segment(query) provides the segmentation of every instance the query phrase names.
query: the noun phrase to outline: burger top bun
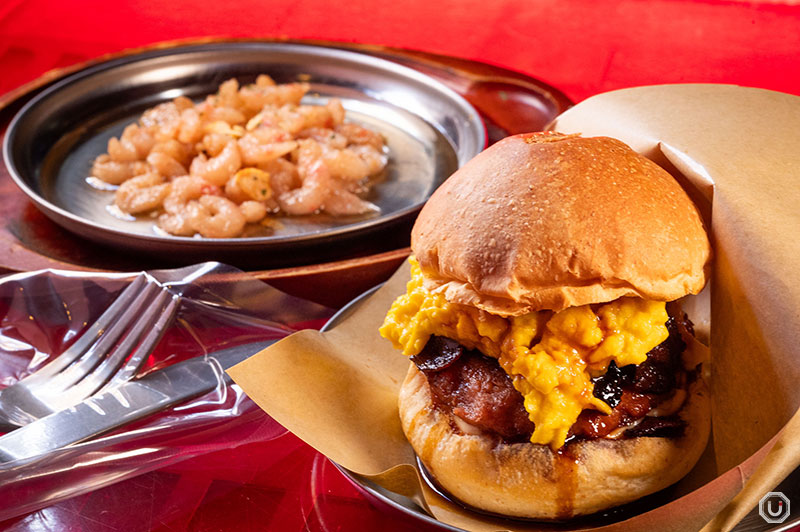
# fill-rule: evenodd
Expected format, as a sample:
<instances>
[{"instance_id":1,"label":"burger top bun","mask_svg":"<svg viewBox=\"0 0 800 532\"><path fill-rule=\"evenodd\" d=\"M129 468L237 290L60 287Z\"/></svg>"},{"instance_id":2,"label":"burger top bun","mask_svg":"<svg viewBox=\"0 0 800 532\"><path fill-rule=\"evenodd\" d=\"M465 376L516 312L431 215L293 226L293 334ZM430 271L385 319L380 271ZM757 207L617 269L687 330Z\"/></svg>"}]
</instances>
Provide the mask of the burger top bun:
<instances>
[{"instance_id":1,"label":"burger top bun","mask_svg":"<svg viewBox=\"0 0 800 532\"><path fill-rule=\"evenodd\" d=\"M541 309L561 310L571 306L610 301L626 295L667 301L700 291L705 284L710 248L700 215L689 197L668 172L619 141L608 137L585 137L547 133L515 135L496 143L463 166L435 192L420 213L412 233L412 249L425 275L426 289L444 293L449 301L472 305L497 314L514 316Z\"/></svg>"}]
</instances>

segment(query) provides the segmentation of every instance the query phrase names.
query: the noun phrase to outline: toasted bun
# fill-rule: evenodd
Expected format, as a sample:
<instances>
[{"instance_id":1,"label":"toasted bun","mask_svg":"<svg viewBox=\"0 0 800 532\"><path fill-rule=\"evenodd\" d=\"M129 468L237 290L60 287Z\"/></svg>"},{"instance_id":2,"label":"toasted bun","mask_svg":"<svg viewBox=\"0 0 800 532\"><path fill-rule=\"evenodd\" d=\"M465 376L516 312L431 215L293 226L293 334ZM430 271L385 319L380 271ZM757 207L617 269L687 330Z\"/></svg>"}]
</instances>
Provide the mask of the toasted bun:
<instances>
[{"instance_id":1,"label":"toasted bun","mask_svg":"<svg viewBox=\"0 0 800 532\"><path fill-rule=\"evenodd\" d=\"M621 440L593 440L570 444L563 454L554 453L548 446L529 443L503 444L483 435L468 435L456 430L448 416L433 407L427 378L413 364L400 391L399 403L402 425L408 439L424 465L439 485L457 499L471 507L505 516L544 519L562 519L591 513L629 502L669 486L687 474L706 447L710 424L708 391L700 378L690 386L688 397L679 415L688 423L684 435L678 438L644 437Z\"/></svg>"},{"instance_id":2,"label":"toasted bun","mask_svg":"<svg viewBox=\"0 0 800 532\"><path fill-rule=\"evenodd\" d=\"M518 315L534 310L559 310L576 305L605 302L624 296L669 301L703 289L711 250L700 215L687 194L665 170L617 140L604 137L588 138L554 134L527 134L508 137L479 154L449 178L431 197L418 217L412 233L412 248L426 277L426 289L443 292L449 301L469 304L500 315Z\"/></svg>"}]
</instances>

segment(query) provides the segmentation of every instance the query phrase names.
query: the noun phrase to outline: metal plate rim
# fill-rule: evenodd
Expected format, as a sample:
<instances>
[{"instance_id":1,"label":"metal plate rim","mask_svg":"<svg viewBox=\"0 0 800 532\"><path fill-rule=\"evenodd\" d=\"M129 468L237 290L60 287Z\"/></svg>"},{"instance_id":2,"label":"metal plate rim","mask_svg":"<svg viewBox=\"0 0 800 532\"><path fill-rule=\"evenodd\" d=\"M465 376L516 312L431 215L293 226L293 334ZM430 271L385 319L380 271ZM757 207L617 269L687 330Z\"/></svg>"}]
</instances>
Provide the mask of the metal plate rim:
<instances>
[{"instance_id":1,"label":"metal plate rim","mask_svg":"<svg viewBox=\"0 0 800 532\"><path fill-rule=\"evenodd\" d=\"M246 49L284 53L307 53L347 60L401 75L446 96L464 112L476 136L470 140L479 148L467 156L460 155L453 139L447 137L460 166L486 146L487 136L485 125L477 111L460 95L436 79L404 65L360 52L309 44L241 41L237 42L188 44L166 49L159 49L101 62L74 73L48 87L25 104L14 116L10 122L3 140L3 158L12 180L47 217L68 230L84 234L93 240L119 247L152 251L173 251L177 249L223 249L240 250L269 249L271 245L278 248L318 241L327 242L345 236L356 236L398 223L421 209L427 199L378 217L358 221L351 224L306 233L263 237L203 238L141 234L104 226L92 220L87 219L49 201L30 187L15 163L12 147L20 126L32 109L70 85L109 70L145 60L195 53L210 52L228 49ZM121 238L126 244L120 244Z\"/></svg>"}]
</instances>

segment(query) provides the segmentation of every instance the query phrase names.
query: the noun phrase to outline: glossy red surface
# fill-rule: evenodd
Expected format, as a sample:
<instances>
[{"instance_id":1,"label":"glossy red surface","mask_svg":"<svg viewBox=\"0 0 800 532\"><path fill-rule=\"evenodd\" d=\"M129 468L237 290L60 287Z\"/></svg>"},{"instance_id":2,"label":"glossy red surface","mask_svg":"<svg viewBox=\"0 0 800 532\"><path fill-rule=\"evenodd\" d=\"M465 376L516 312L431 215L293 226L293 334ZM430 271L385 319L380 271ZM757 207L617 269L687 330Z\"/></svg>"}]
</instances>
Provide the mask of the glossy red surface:
<instances>
[{"instance_id":1,"label":"glossy red surface","mask_svg":"<svg viewBox=\"0 0 800 532\"><path fill-rule=\"evenodd\" d=\"M434 2L421 0L324 2L320 0L229 0L223 3L205 0L157 0L121 2L90 0L7 0L0 5L0 64L3 68L0 94L49 70L122 49L167 40L205 36L305 38L377 44L428 51L488 62L526 73L558 87L576 102L596 93L634 85L682 82L734 83L800 94L800 71L797 51L800 47L800 8L793 0L646 0L538 0L534 3L515 0L449 0Z\"/></svg>"},{"instance_id":2,"label":"glossy red surface","mask_svg":"<svg viewBox=\"0 0 800 532\"><path fill-rule=\"evenodd\" d=\"M359 530L380 530L387 532L406 530L436 530L394 511L389 519L386 512L371 506L330 462L292 435L288 433L271 442L246 444L235 449L213 453L131 479L66 501L23 517L0 523L3 530L70 530L99 531L112 530L174 532L186 530L199 531L234 530L292 530L327 531L350 530L356 522Z\"/></svg>"},{"instance_id":3,"label":"glossy red surface","mask_svg":"<svg viewBox=\"0 0 800 532\"><path fill-rule=\"evenodd\" d=\"M800 6L793 0L740 1L734 0L536 0L449 0L442 2L422 0L328 2L320 0L224 0L156 0L121 2L86 0L5 0L0 6L0 96L53 68L63 67L123 49L168 40L205 36L305 38L376 44L415 49L478 60L520 71L556 86L577 102L599 92L637 85L684 82L732 83L800 94ZM60 530L94 531L329 530L430 530L400 513L373 507L329 462L290 434L268 442L252 443L190 460L113 485L0 524L0 528L19 531Z\"/></svg>"}]
</instances>

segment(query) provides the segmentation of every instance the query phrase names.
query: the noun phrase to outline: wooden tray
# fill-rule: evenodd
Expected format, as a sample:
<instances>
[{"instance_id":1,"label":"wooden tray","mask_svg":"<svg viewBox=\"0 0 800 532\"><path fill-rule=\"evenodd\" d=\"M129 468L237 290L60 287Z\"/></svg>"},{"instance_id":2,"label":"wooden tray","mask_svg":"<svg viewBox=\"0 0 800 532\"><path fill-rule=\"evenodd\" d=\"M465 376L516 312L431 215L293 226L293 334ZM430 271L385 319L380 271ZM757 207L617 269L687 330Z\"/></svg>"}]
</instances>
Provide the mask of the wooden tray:
<instances>
[{"instance_id":1,"label":"wooden tray","mask_svg":"<svg viewBox=\"0 0 800 532\"><path fill-rule=\"evenodd\" d=\"M479 62L415 51L360 44L313 41L282 41L340 48L377 56L408 66L439 80L463 96L476 108L485 122L490 144L510 134L540 130L572 104L563 93L538 80L513 71ZM181 265L179 261L169 264L150 258L120 252L86 240L61 228L38 211L12 181L4 164L0 168L0 274L49 268L94 271L133 271ZM288 292L332 306L339 307L368 288L386 279L409 253L407 231L398 231L397 235L359 250L354 258L333 262L274 270L242 267L250 274ZM28 100L43 89L66 76L101 62L157 49L167 49L188 44L238 42L242 40L202 39L164 43L124 51L66 68L54 70L0 98L0 126L4 131L14 113Z\"/></svg>"}]
</instances>

